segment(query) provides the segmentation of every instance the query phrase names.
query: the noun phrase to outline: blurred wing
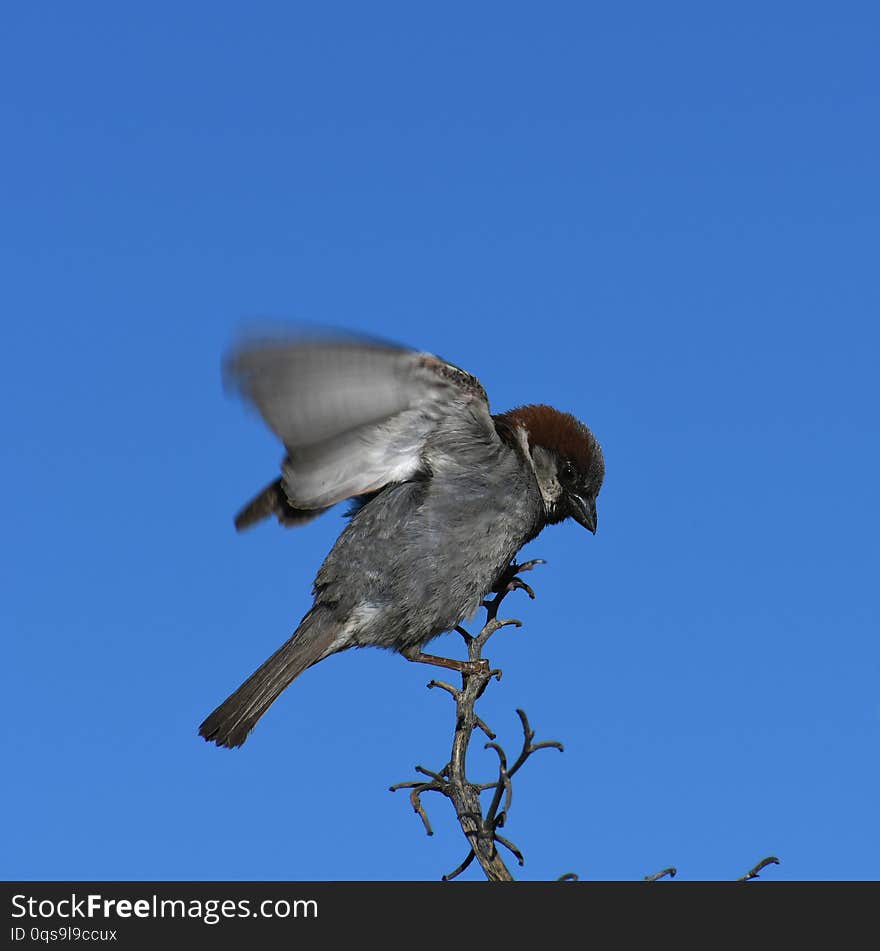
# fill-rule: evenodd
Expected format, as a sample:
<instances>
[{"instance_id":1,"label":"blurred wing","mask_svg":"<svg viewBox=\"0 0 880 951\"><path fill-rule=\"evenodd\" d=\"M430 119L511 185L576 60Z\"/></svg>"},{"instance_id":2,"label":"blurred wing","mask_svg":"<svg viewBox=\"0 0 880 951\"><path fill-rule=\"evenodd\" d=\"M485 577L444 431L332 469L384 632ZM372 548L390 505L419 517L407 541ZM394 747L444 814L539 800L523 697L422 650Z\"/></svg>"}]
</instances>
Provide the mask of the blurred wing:
<instances>
[{"instance_id":1,"label":"blurred wing","mask_svg":"<svg viewBox=\"0 0 880 951\"><path fill-rule=\"evenodd\" d=\"M234 351L226 365L228 379L260 412L266 422L288 448L288 458L283 467L284 490L292 506L303 510L324 508L346 498L370 493L389 483L406 481L424 469L423 450L430 434L445 425L473 428L482 439L497 439L484 389L473 376L433 355L361 340L308 339L246 344Z\"/></svg>"}]
</instances>

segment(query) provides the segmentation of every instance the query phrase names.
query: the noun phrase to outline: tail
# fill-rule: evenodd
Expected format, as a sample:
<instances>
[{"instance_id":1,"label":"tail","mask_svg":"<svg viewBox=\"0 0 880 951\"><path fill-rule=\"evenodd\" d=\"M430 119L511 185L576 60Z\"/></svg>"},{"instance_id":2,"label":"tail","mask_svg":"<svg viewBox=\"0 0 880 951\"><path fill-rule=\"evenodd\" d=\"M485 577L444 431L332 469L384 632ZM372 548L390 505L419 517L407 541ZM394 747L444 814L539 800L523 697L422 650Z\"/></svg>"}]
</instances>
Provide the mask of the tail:
<instances>
[{"instance_id":1,"label":"tail","mask_svg":"<svg viewBox=\"0 0 880 951\"><path fill-rule=\"evenodd\" d=\"M284 490L283 481L279 479L262 489L235 517L235 527L239 532L271 515L275 516L282 525L290 527L305 524L325 512L326 508L305 510L297 508L290 503Z\"/></svg>"},{"instance_id":2,"label":"tail","mask_svg":"<svg viewBox=\"0 0 880 951\"><path fill-rule=\"evenodd\" d=\"M215 742L219 747L240 747L258 721L290 683L306 669L341 648L332 646L340 630L339 622L325 609L318 608L308 613L295 633L201 724L199 734L208 741Z\"/></svg>"}]
</instances>

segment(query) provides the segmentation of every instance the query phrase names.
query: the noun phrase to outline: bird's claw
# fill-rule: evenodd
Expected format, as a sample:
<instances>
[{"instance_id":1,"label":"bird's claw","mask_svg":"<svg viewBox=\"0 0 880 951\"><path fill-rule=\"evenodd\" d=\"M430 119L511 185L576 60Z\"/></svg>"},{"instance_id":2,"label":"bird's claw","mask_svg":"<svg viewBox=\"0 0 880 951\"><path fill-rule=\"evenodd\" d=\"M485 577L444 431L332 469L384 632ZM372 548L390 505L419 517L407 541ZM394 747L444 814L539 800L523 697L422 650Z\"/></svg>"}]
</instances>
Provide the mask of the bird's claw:
<instances>
[{"instance_id":1,"label":"bird's claw","mask_svg":"<svg viewBox=\"0 0 880 951\"><path fill-rule=\"evenodd\" d=\"M535 595L533 589L517 575L532 570L537 566L546 563L544 559L534 559L520 564L514 561L508 566L499 578L492 590L497 594L506 594L518 589L526 592L530 599L535 600Z\"/></svg>"},{"instance_id":2,"label":"bird's claw","mask_svg":"<svg viewBox=\"0 0 880 951\"><path fill-rule=\"evenodd\" d=\"M536 598L533 589L519 577L515 577L506 585L506 590L509 592L519 589L525 591L528 596L532 601Z\"/></svg>"},{"instance_id":3,"label":"bird's claw","mask_svg":"<svg viewBox=\"0 0 880 951\"><path fill-rule=\"evenodd\" d=\"M518 565L514 562L511 566L515 574L533 570L536 566L546 564L546 560L541 558L537 558Z\"/></svg>"},{"instance_id":4,"label":"bird's claw","mask_svg":"<svg viewBox=\"0 0 880 951\"><path fill-rule=\"evenodd\" d=\"M489 661L485 657L478 660L461 662L460 670L463 675L469 676L474 675L481 676L487 676L493 673L490 669Z\"/></svg>"}]
</instances>

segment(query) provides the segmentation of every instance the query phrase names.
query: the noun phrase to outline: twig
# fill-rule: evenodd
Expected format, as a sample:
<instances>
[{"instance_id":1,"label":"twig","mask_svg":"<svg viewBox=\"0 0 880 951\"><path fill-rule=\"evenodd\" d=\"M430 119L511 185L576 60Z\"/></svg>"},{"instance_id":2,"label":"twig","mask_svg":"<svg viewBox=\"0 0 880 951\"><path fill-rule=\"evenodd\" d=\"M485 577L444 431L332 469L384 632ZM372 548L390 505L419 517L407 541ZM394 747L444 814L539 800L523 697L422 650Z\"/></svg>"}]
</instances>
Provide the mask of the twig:
<instances>
[{"instance_id":1,"label":"twig","mask_svg":"<svg viewBox=\"0 0 880 951\"><path fill-rule=\"evenodd\" d=\"M516 846L516 845L496 832L495 836L495 840L506 847L517 859L519 865L523 866L525 861L521 851Z\"/></svg>"},{"instance_id":2,"label":"twig","mask_svg":"<svg viewBox=\"0 0 880 951\"><path fill-rule=\"evenodd\" d=\"M471 849L463 861L452 872L442 876L442 881L450 881L467 869L474 859L475 855L474 851Z\"/></svg>"},{"instance_id":3,"label":"twig","mask_svg":"<svg viewBox=\"0 0 880 951\"><path fill-rule=\"evenodd\" d=\"M433 836L433 830L421 802L420 795L421 790L417 787L412 790L410 796L410 800L413 806L414 811L419 815L423 822L427 836Z\"/></svg>"},{"instance_id":4,"label":"twig","mask_svg":"<svg viewBox=\"0 0 880 951\"><path fill-rule=\"evenodd\" d=\"M496 844L500 844L514 855L520 865L524 863L522 851L497 831L504 825L512 803L511 778L535 751L545 748L562 749L562 744L554 741L534 742L534 734L523 711L517 710L523 729L524 739L521 751L513 766L508 770L506 753L495 740L495 735L475 712L474 706L492 678L500 679L501 671L490 667L481 652L491 636L505 626L522 626L519 620L498 618L498 611L505 597L514 590L523 590L533 599L534 591L517 576L518 572L527 571L544 562L539 559L520 565L512 564L496 584L493 597L483 602L487 615L485 624L478 634L472 635L460 626L455 629L465 640L471 669L462 673L462 687L458 689L444 682L432 680L428 688L439 687L455 700L455 727L449 763L438 774L417 766L417 771L430 778L431 782L401 783L392 786L391 791L408 787L413 806L431 835L431 827L421 805L421 792L438 790L451 800L469 847L468 854L458 867L443 877L445 881L458 877L476 858L490 881L511 881L513 877L500 856ZM473 784L466 777L466 759L473 730L479 728L490 738L485 748L494 749L499 759L498 778L493 782ZM490 789L494 790L488 809L483 812L479 794Z\"/></svg>"},{"instance_id":5,"label":"twig","mask_svg":"<svg viewBox=\"0 0 880 951\"><path fill-rule=\"evenodd\" d=\"M496 740L496 735L484 722L478 715L475 721L475 725L491 740Z\"/></svg>"},{"instance_id":6,"label":"twig","mask_svg":"<svg viewBox=\"0 0 880 951\"><path fill-rule=\"evenodd\" d=\"M427 689L439 688L444 690L457 699L459 691L450 684L432 679L432 680L427 683Z\"/></svg>"},{"instance_id":7,"label":"twig","mask_svg":"<svg viewBox=\"0 0 880 951\"><path fill-rule=\"evenodd\" d=\"M775 856L769 856L764 858L758 863L748 872L743 876L737 879L738 882L745 882L759 877L760 872L769 865L776 865L781 864L779 859Z\"/></svg>"},{"instance_id":8,"label":"twig","mask_svg":"<svg viewBox=\"0 0 880 951\"><path fill-rule=\"evenodd\" d=\"M665 877L674 878L677 873L677 869L674 867L668 867L645 877L643 881L650 882L657 882Z\"/></svg>"},{"instance_id":9,"label":"twig","mask_svg":"<svg viewBox=\"0 0 880 951\"><path fill-rule=\"evenodd\" d=\"M525 710L517 709L517 713L521 721L524 737L522 749L516 761L507 774L512 777L532 754L540 749L551 748L564 751L563 744L557 741L543 741L536 744L532 742L536 733L531 729Z\"/></svg>"},{"instance_id":10,"label":"twig","mask_svg":"<svg viewBox=\"0 0 880 951\"><path fill-rule=\"evenodd\" d=\"M499 777L494 785L495 791L490 805L486 815L487 822L497 828L496 814L503 794L505 800L503 815L508 812L512 801L512 787L507 769L506 756L503 749L496 743L490 742L484 745L486 749L494 749L499 757Z\"/></svg>"}]
</instances>

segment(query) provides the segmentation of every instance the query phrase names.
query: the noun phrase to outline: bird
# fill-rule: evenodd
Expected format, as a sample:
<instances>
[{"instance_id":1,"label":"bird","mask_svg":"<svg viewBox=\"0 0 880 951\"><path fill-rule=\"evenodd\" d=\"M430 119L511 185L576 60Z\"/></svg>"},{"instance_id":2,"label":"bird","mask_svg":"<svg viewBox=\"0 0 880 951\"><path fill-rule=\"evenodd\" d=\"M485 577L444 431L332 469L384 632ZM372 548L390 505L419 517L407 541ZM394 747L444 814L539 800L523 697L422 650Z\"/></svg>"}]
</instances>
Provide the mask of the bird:
<instances>
[{"instance_id":1,"label":"bird","mask_svg":"<svg viewBox=\"0 0 880 951\"><path fill-rule=\"evenodd\" d=\"M571 519L595 535L597 524L596 500L605 476L604 452L591 430L574 416L544 404L525 404L493 416L485 389L475 376L438 356L385 341L342 332L292 333L242 341L231 349L223 365L226 383L255 408L286 449L279 476L261 490L234 518L240 532L273 515L283 527L306 524L343 500L351 500L348 521L317 573L313 587L313 603L290 638L202 722L199 735L221 747L238 748L276 699L303 671L331 655L353 647L376 646L395 651L407 659L470 673L469 663L422 652L427 643L471 618L513 563L517 552L547 526Z\"/></svg>"}]
</instances>

